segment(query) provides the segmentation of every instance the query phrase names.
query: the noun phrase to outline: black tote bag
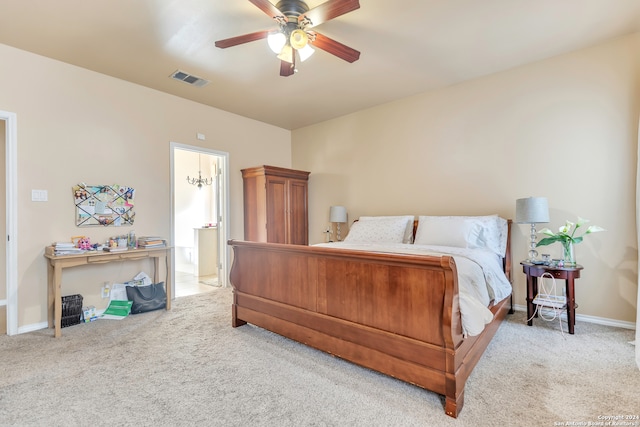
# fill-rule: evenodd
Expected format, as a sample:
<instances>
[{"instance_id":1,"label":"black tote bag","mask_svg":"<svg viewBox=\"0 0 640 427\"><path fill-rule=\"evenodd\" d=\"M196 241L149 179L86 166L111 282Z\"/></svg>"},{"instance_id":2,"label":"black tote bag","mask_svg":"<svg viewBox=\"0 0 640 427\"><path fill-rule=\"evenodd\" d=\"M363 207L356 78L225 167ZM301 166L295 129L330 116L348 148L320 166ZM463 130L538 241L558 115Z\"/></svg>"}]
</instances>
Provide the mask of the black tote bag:
<instances>
[{"instance_id":1,"label":"black tote bag","mask_svg":"<svg viewBox=\"0 0 640 427\"><path fill-rule=\"evenodd\" d=\"M166 307L166 294L164 286L164 282L160 282L160 283L142 286L126 286L127 298L133 302L131 309L131 314L137 314L161 309Z\"/></svg>"}]
</instances>

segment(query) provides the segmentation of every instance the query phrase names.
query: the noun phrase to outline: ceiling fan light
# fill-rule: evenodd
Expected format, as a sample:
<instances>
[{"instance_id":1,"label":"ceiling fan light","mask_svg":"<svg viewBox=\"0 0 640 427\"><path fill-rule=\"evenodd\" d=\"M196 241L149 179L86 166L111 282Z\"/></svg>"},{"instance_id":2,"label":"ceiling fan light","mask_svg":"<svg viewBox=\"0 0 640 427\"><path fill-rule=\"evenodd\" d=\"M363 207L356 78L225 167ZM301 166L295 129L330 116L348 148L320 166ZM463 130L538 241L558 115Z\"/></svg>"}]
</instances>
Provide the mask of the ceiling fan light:
<instances>
[{"instance_id":1,"label":"ceiling fan light","mask_svg":"<svg viewBox=\"0 0 640 427\"><path fill-rule=\"evenodd\" d=\"M277 55L277 58L283 61L285 61L293 64L294 60L293 59L293 50L291 46L289 45L285 45L282 49L279 55Z\"/></svg>"},{"instance_id":2,"label":"ceiling fan light","mask_svg":"<svg viewBox=\"0 0 640 427\"><path fill-rule=\"evenodd\" d=\"M297 50L299 50L307 46L308 41L308 37L305 31L300 29L296 29L291 32L290 38L290 42L291 46Z\"/></svg>"},{"instance_id":3,"label":"ceiling fan light","mask_svg":"<svg viewBox=\"0 0 640 427\"><path fill-rule=\"evenodd\" d=\"M301 49L298 50L298 51L300 58L301 61L303 62L311 56L315 51L316 50L310 47L312 46L308 45L308 44Z\"/></svg>"},{"instance_id":4,"label":"ceiling fan light","mask_svg":"<svg viewBox=\"0 0 640 427\"><path fill-rule=\"evenodd\" d=\"M281 32L277 32L268 34L267 41L269 46L272 51L277 54L280 54L282 50L286 43L286 36Z\"/></svg>"}]
</instances>

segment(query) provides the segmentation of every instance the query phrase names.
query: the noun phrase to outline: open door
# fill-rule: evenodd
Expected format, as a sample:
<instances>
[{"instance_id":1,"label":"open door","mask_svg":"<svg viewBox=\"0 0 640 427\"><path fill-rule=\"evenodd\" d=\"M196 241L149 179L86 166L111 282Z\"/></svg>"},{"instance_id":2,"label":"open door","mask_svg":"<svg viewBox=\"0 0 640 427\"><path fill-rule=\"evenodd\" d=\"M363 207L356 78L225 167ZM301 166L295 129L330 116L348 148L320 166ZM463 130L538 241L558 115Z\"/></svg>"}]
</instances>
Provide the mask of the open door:
<instances>
[{"instance_id":1,"label":"open door","mask_svg":"<svg viewBox=\"0 0 640 427\"><path fill-rule=\"evenodd\" d=\"M8 289L6 279L6 277L2 277L2 285L0 285L0 335L3 335L7 333L7 299ZM3 159L0 163L2 171L0 173L1 187L6 188L5 158L6 130L5 120L0 120L0 155ZM4 217L0 224L4 234L6 237L6 198L0 200L0 216ZM0 246L0 271L6 271L7 246Z\"/></svg>"},{"instance_id":2,"label":"open door","mask_svg":"<svg viewBox=\"0 0 640 427\"><path fill-rule=\"evenodd\" d=\"M19 334L18 325L18 280L17 268L18 264L17 231L17 118L15 113L0 111L0 117L2 138L0 139L4 153L4 184L0 184L5 188L4 222L5 244L4 251L0 255L3 258L5 277L0 295L0 315L4 318L0 322L3 332L9 335Z\"/></svg>"},{"instance_id":3,"label":"open door","mask_svg":"<svg viewBox=\"0 0 640 427\"><path fill-rule=\"evenodd\" d=\"M226 260L225 254L227 249L226 240L222 231L226 229L225 223L227 216L223 214L225 211L226 206L222 197L217 197L215 201L216 206L218 230L217 253L217 275L220 286L227 287L226 274L223 268L223 259ZM216 156L216 178L217 194L226 194L224 176L221 170L226 169L223 156Z\"/></svg>"}]
</instances>

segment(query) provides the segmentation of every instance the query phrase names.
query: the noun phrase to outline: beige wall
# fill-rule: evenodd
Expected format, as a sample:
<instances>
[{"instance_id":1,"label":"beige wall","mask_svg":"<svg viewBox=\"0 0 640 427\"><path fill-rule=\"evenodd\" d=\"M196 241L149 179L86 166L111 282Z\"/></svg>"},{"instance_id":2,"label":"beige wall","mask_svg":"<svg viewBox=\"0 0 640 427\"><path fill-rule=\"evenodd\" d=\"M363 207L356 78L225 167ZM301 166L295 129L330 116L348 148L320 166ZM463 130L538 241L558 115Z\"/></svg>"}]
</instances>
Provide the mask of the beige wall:
<instances>
[{"instance_id":1,"label":"beige wall","mask_svg":"<svg viewBox=\"0 0 640 427\"><path fill-rule=\"evenodd\" d=\"M422 215L435 214L471 215L496 213L514 219L516 198L545 195L549 200L551 220L549 227L555 229L567 219L576 221L578 214L609 231L588 236L576 249L577 261L586 267L576 289L579 314L635 322L637 286L637 250L634 214L637 134L640 105L640 33L598 46L374 108L294 131L292 137L293 168L310 170L310 242L323 241L330 205L339 204L347 206L350 221L361 215L408 214ZM525 304L525 280L518 262L527 256L528 225L514 225L512 242L515 261L515 304ZM561 246L557 244L540 251L560 258Z\"/></svg>"},{"instance_id":2,"label":"beige wall","mask_svg":"<svg viewBox=\"0 0 640 427\"><path fill-rule=\"evenodd\" d=\"M230 233L233 238L243 238L242 185L240 169L263 164L291 167L290 132L285 130L106 76L9 47L0 44L0 61L3 65L0 75L0 110L17 113L18 155L18 227L19 327L45 322L47 318L46 266L43 251L46 245L84 233L95 242L134 229L137 235L155 235L170 236L170 141L200 146L230 153ZM71 187L80 182L91 184L124 184L136 188L134 227L76 228L74 221L74 209ZM79 292L85 296L85 303L102 304L98 296L103 281L123 281L141 269L150 270L148 264L139 266L115 263L107 266L72 269L63 278L63 295ZM31 189L47 189L49 202L31 202ZM195 139L197 132L206 134L206 142Z\"/></svg>"}]
</instances>

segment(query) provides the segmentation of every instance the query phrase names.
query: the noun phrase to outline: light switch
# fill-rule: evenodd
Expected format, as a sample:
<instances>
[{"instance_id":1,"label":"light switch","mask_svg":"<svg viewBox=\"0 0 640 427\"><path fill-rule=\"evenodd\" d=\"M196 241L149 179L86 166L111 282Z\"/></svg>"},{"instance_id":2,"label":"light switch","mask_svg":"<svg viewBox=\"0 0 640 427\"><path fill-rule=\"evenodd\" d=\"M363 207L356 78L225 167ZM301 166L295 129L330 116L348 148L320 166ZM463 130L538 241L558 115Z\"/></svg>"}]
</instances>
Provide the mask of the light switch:
<instances>
[{"instance_id":1,"label":"light switch","mask_svg":"<svg viewBox=\"0 0 640 427\"><path fill-rule=\"evenodd\" d=\"M48 191L46 190L33 190L32 188L32 201L35 201L44 202L48 201Z\"/></svg>"}]
</instances>

